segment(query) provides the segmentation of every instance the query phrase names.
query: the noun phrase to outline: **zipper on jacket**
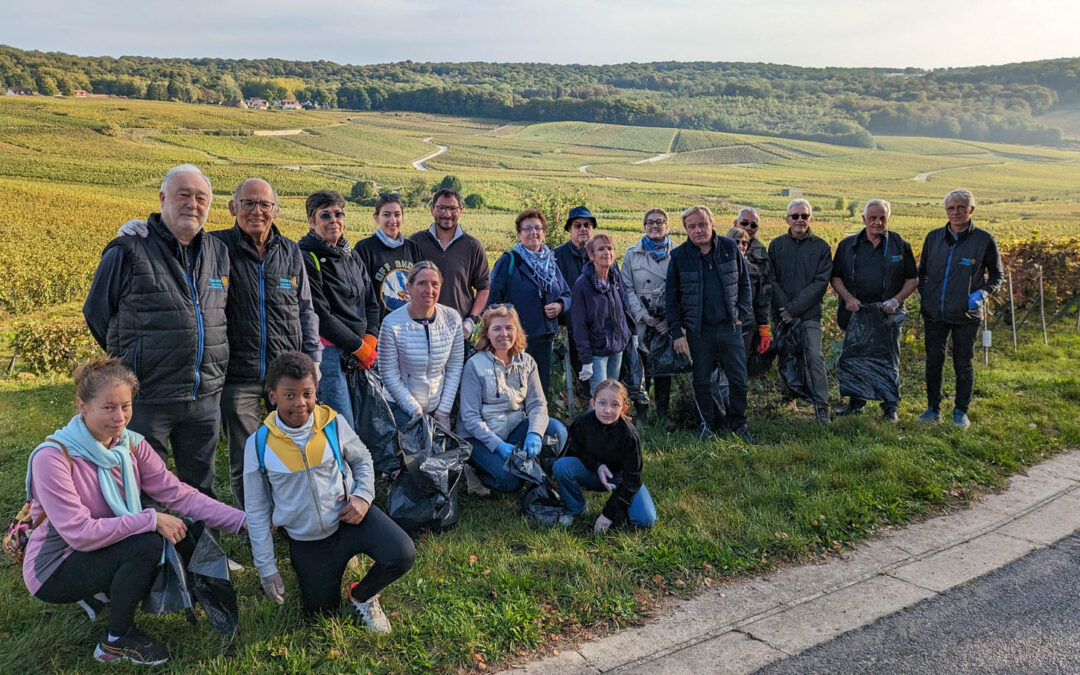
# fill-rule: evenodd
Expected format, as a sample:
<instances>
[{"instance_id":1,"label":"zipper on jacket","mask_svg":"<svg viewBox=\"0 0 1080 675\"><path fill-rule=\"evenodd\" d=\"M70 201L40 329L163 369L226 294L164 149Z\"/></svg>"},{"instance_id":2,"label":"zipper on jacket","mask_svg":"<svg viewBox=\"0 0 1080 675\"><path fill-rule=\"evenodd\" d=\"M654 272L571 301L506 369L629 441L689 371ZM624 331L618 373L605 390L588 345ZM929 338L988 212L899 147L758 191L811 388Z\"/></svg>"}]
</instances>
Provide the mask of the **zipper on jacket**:
<instances>
[{"instance_id":1,"label":"zipper on jacket","mask_svg":"<svg viewBox=\"0 0 1080 675\"><path fill-rule=\"evenodd\" d=\"M201 255L201 248L199 254L197 254L194 266L194 271L189 275L184 263L185 275L188 282L194 305L197 325L197 352L194 375L195 382L192 394L192 400L197 399L197 393L201 383L201 366L204 349L204 329L202 311L197 292L192 276L197 271Z\"/></svg>"},{"instance_id":2,"label":"zipper on jacket","mask_svg":"<svg viewBox=\"0 0 1080 675\"><path fill-rule=\"evenodd\" d=\"M306 449L298 446L305 468L305 472L316 515L322 532L327 533L327 529L322 518L321 513L320 506L318 501L314 483L311 477L311 468L307 460Z\"/></svg>"},{"instance_id":3,"label":"zipper on jacket","mask_svg":"<svg viewBox=\"0 0 1080 675\"><path fill-rule=\"evenodd\" d=\"M945 322L945 299L951 268L951 262L956 249L960 243L958 241L950 247L950 251L947 259L944 279L941 293L940 306L940 320ZM947 232L944 236L948 236Z\"/></svg>"},{"instance_id":4,"label":"zipper on jacket","mask_svg":"<svg viewBox=\"0 0 1080 675\"><path fill-rule=\"evenodd\" d=\"M259 280L259 301L260 323L260 363L259 380L261 381L265 378L266 364L266 348L267 338L266 315L265 290L265 279L264 274L265 264L265 260L261 260L258 268Z\"/></svg>"}]
</instances>

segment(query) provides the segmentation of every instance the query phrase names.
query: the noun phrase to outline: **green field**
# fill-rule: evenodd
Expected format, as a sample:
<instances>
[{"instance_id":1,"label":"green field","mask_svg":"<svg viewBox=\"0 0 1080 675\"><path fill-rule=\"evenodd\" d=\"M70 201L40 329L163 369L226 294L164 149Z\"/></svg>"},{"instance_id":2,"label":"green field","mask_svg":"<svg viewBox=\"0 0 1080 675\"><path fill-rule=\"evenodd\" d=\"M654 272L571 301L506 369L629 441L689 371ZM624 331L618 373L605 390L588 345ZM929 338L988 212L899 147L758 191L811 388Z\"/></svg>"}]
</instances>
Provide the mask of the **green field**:
<instances>
[{"instance_id":1,"label":"green field","mask_svg":"<svg viewBox=\"0 0 1080 675\"><path fill-rule=\"evenodd\" d=\"M836 200L891 199L894 228L919 248L925 232L944 223L941 197L953 187L968 187L978 198L976 218L1002 240L1080 235L1080 151L912 137L879 137L877 150L738 134L565 122L531 124L407 113L273 112L142 101L0 98L0 356L8 365L13 333L25 322L73 324L103 247L124 221L156 211L160 177L172 165L188 161L201 166L215 184L209 229L231 226L226 204L235 186L250 175L268 178L279 192L282 231L295 239L307 231L303 199L321 187L348 193L357 180L373 181L380 189L426 190L450 173L486 200L486 208L463 213L462 224L483 241L492 260L514 243L513 216L534 195L590 205L621 251L640 237L641 215L652 205L668 209L678 239L677 213L691 204L710 204L722 232L743 204L761 210L763 240L783 233L784 189L798 188L815 207L815 230L832 243L862 227ZM237 576L242 632L228 656L204 621L193 627L178 616L139 619L173 651L172 672L447 672L499 665L646 619L666 595L685 596L738 572L768 570L776 561L820 558L890 526L969 499L1023 467L1080 441L1080 379L1076 374L1080 340L1060 324L1048 347L1028 332L1018 355L997 348L988 369L979 364L973 429L967 434L949 428L921 429L909 421L922 410L921 341L905 333L903 423L885 428L867 415L837 423L826 432L776 405L779 394L772 379L753 381L750 418L764 445L753 448L646 430L646 478L662 515L653 531L595 536L582 524L567 531L534 528L517 515L514 497L462 500L462 522L455 531L420 539L417 567L382 597L396 629L388 638L366 635L345 615L306 625L300 618L295 583L285 565L291 599L282 610L264 600L252 568ZM0 660L0 672L90 671L90 652L100 630L72 608L49 606L28 597L17 570L0 561L0 632L11 640ZM20 502L26 452L71 415L72 384L64 375L0 376L0 510L13 515ZM373 232L370 208L347 205L347 235L354 241ZM426 228L431 220L426 208L406 209L405 232ZM449 147L419 172L411 163L433 152L436 144ZM250 553L226 537L233 557L250 564ZM226 470L219 467L219 494L228 495ZM266 130L304 131L285 135L253 135ZM836 347L837 333L831 322L827 342ZM996 346L1008 343L1004 328L994 338ZM689 416L689 399L677 394Z\"/></svg>"}]
</instances>

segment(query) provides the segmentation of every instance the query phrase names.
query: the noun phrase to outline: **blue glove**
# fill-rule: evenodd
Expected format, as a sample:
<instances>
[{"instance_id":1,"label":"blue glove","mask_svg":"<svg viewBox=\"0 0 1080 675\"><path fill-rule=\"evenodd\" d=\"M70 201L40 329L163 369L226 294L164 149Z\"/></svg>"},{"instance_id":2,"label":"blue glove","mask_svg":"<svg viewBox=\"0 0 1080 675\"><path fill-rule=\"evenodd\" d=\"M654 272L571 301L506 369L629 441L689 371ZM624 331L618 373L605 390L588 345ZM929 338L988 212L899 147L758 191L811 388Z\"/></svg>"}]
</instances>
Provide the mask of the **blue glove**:
<instances>
[{"instance_id":1,"label":"blue glove","mask_svg":"<svg viewBox=\"0 0 1080 675\"><path fill-rule=\"evenodd\" d=\"M528 433L524 443L524 449L529 458L535 458L540 453L542 444L542 437L537 433L531 432Z\"/></svg>"},{"instance_id":2,"label":"blue glove","mask_svg":"<svg viewBox=\"0 0 1080 675\"><path fill-rule=\"evenodd\" d=\"M499 455L505 459L509 458L515 448L513 444L506 442L500 442L496 449Z\"/></svg>"},{"instance_id":3,"label":"blue glove","mask_svg":"<svg viewBox=\"0 0 1080 675\"><path fill-rule=\"evenodd\" d=\"M986 292L982 290L978 290L971 293L968 300L968 309L973 310L978 309L980 305L986 297Z\"/></svg>"}]
</instances>

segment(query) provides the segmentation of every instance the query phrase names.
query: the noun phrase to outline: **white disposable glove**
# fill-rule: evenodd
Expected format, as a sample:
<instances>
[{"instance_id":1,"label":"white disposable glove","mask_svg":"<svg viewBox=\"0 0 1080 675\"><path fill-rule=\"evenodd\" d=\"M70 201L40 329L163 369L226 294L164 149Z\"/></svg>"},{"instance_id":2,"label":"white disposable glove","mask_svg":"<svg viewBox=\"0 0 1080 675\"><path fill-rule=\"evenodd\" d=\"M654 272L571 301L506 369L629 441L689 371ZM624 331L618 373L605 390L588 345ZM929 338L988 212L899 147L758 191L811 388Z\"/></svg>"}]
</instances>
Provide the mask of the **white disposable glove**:
<instances>
[{"instance_id":1,"label":"white disposable glove","mask_svg":"<svg viewBox=\"0 0 1080 675\"><path fill-rule=\"evenodd\" d=\"M899 303L896 298L890 298L882 303L881 309L884 313L891 314L895 313L899 307Z\"/></svg>"},{"instance_id":2,"label":"white disposable glove","mask_svg":"<svg viewBox=\"0 0 1080 675\"><path fill-rule=\"evenodd\" d=\"M133 219L128 221L118 229L118 236L138 236L145 239L148 235L148 225L147 221L138 219Z\"/></svg>"},{"instance_id":3,"label":"white disposable glove","mask_svg":"<svg viewBox=\"0 0 1080 675\"><path fill-rule=\"evenodd\" d=\"M432 416L436 421L448 430L450 429L450 422L449 415L445 413L438 412L434 412Z\"/></svg>"},{"instance_id":4,"label":"white disposable glove","mask_svg":"<svg viewBox=\"0 0 1080 675\"><path fill-rule=\"evenodd\" d=\"M583 381L589 381L593 376L593 366L590 362L590 364L585 364L582 368L579 375L579 379Z\"/></svg>"},{"instance_id":5,"label":"white disposable glove","mask_svg":"<svg viewBox=\"0 0 1080 675\"><path fill-rule=\"evenodd\" d=\"M317 361L314 362L316 377L316 383L320 382L322 377L321 368L321 363Z\"/></svg>"},{"instance_id":6,"label":"white disposable glove","mask_svg":"<svg viewBox=\"0 0 1080 675\"><path fill-rule=\"evenodd\" d=\"M271 575L260 579L262 587L267 596L279 604L283 604L285 588L283 580L279 572L275 572Z\"/></svg>"},{"instance_id":7,"label":"white disposable glove","mask_svg":"<svg viewBox=\"0 0 1080 675\"><path fill-rule=\"evenodd\" d=\"M613 523L613 521L609 519L601 513L594 523L594 533L606 533Z\"/></svg>"},{"instance_id":8,"label":"white disposable glove","mask_svg":"<svg viewBox=\"0 0 1080 675\"><path fill-rule=\"evenodd\" d=\"M473 331L475 326L474 322L471 318L467 318L463 320L462 325L464 337L467 341L469 339Z\"/></svg>"}]
</instances>

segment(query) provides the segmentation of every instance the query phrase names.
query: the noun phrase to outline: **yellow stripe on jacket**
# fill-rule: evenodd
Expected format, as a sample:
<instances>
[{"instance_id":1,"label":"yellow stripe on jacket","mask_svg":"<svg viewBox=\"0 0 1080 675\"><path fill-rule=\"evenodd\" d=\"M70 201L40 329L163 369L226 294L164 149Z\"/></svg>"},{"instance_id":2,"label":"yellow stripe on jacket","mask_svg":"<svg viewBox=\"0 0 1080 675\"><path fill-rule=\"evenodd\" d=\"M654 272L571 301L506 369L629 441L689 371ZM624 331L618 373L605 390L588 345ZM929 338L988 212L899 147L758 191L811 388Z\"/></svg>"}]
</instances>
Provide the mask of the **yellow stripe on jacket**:
<instances>
[{"instance_id":1,"label":"yellow stripe on jacket","mask_svg":"<svg viewBox=\"0 0 1080 675\"><path fill-rule=\"evenodd\" d=\"M291 438L278 428L276 411L270 414L265 421L269 431L267 438L267 447L272 450L277 458L293 473L305 469L304 457L306 456L308 468L322 463L327 447L327 439L323 429L338 414L327 406L315 406L313 414L315 418L312 427L312 435L302 452Z\"/></svg>"}]
</instances>

